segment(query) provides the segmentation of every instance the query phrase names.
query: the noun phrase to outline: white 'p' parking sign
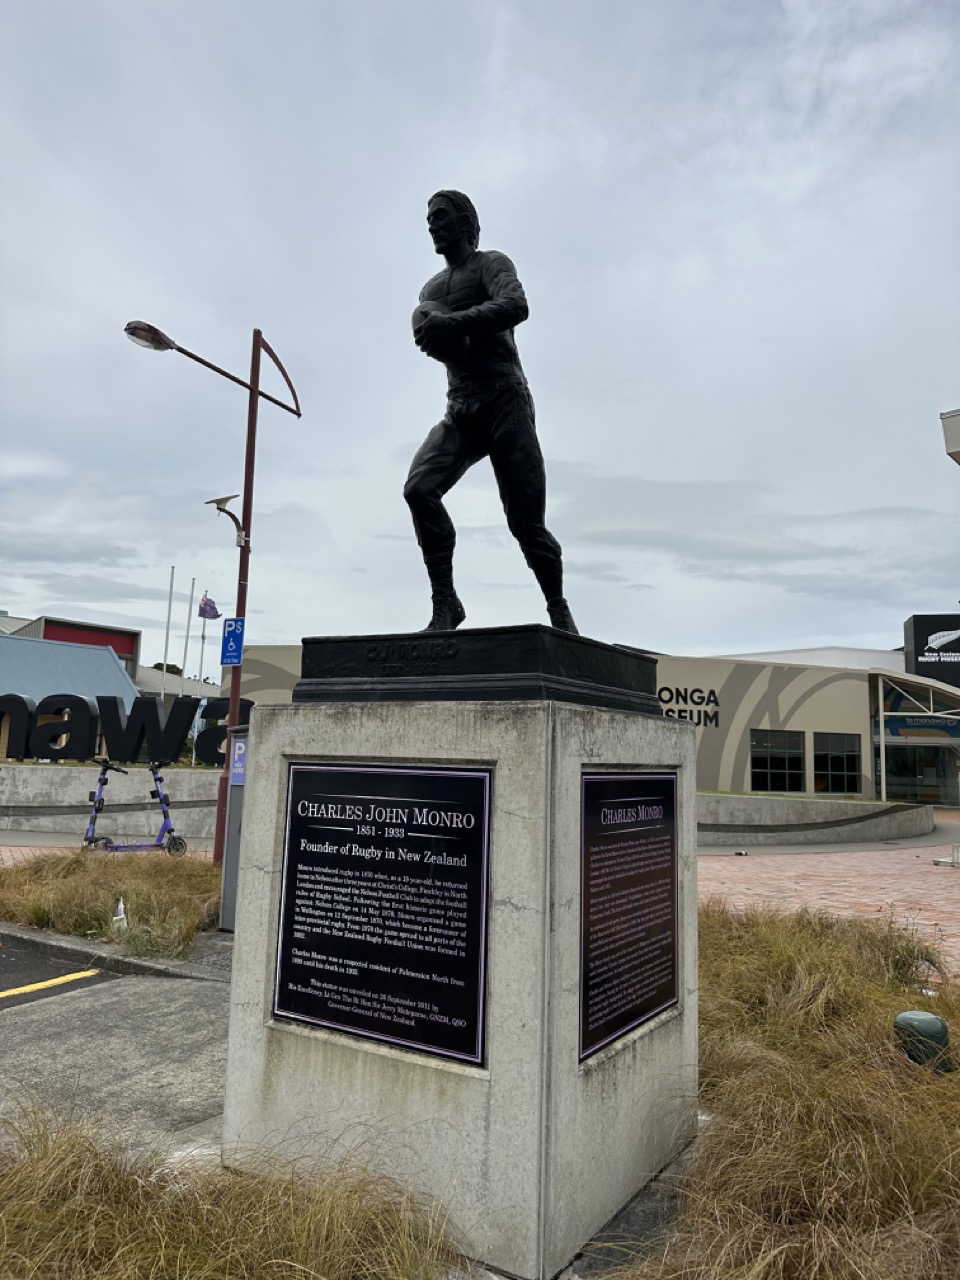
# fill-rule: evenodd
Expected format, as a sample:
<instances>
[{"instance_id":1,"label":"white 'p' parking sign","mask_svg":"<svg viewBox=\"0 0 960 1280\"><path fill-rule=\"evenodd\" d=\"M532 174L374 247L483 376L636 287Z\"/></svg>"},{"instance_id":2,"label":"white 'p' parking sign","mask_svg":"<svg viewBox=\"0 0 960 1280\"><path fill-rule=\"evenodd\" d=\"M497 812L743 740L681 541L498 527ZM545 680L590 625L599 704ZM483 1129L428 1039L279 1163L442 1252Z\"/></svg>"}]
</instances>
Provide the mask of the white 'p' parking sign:
<instances>
[{"instance_id":1,"label":"white 'p' parking sign","mask_svg":"<svg viewBox=\"0 0 960 1280\"><path fill-rule=\"evenodd\" d=\"M226 618L224 623L221 652L221 666L241 665L242 661L244 624L245 618Z\"/></svg>"}]
</instances>

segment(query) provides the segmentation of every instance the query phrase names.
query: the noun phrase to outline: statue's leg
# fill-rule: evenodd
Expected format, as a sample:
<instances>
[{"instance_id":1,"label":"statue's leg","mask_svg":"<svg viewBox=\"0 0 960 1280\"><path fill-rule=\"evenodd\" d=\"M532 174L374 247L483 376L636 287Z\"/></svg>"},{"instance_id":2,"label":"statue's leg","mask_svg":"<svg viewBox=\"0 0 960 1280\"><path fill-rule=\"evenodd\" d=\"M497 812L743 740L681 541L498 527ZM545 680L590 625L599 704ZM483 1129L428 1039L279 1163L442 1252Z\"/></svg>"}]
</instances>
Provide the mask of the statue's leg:
<instances>
[{"instance_id":1,"label":"statue's leg","mask_svg":"<svg viewBox=\"0 0 960 1280\"><path fill-rule=\"evenodd\" d=\"M545 525L546 483L544 462L536 432L533 399L525 385L500 388L490 399L486 412L490 457L510 531L516 539L543 592L552 626L576 634L577 629L563 593L562 555L560 545Z\"/></svg>"},{"instance_id":2,"label":"statue's leg","mask_svg":"<svg viewBox=\"0 0 960 1280\"><path fill-rule=\"evenodd\" d=\"M456 538L454 526L442 501L443 496L478 458L465 440L457 422L455 412L448 412L447 416L432 429L413 459L404 489L404 497L410 509L418 542L430 580L434 611L428 630L453 630L466 616L454 589L452 564Z\"/></svg>"}]
</instances>

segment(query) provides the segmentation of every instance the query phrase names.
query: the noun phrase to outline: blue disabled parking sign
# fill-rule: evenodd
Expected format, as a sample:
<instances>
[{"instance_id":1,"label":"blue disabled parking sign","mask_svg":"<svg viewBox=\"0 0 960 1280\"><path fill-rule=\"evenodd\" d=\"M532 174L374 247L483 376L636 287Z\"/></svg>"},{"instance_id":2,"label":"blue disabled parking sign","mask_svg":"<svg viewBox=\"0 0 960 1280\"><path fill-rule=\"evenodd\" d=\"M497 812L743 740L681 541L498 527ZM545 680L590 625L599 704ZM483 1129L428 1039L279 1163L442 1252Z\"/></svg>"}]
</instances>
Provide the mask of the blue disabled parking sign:
<instances>
[{"instance_id":1,"label":"blue disabled parking sign","mask_svg":"<svg viewBox=\"0 0 960 1280\"><path fill-rule=\"evenodd\" d=\"M242 665L244 618L229 618L224 621L221 655L221 666Z\"/></svg>"}]
</instances>

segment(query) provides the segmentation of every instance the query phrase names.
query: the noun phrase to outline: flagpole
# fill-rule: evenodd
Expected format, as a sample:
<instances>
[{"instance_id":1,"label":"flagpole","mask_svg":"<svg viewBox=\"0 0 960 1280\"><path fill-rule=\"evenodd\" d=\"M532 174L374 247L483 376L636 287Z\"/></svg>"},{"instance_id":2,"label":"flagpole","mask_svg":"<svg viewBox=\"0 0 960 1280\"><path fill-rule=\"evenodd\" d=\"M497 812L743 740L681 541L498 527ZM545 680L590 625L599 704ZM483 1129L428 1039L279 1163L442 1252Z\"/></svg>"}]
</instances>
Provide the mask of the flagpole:
<instances>
[{"instance_id":1,"label":"flagpole","mask_svg":"<svg viewBox=\"0 0 960 1280\"><path fill-rule=\"evenodd\" d=\"M165 689L171 620L172 604L174 585L175 566L171 566L165 636L162 671L160 698L163 705L165 694Z\"/></svg>"},{"instance_id":2,"label":"flagpole","mask_svg":"<svg viewBox=\"0 0 960 1280\"><path fill-rule=\"evenodd\" d=\"M188 609L188 613L180 680L180 695L183 695L184 682L192 617L192 607L196 580L194 576L191 581L191 585Z\"/></svg>"},{"instance_id":3,"label":"flagpole","mask_svg":"<svg viewBox=\"0 0 960 1280\"><path fill-rule=\"evenodd\" d=\"M201 639L198 680L201 686L201 695L202 703L206 701L202 694L204 652L206 627L206 617L202 615ZM196 761L196 726L195 728L192 747L192 763L195 767ZM206 598L206 589L203 594Z\"/></svg>"},{"instance_id":4,"label":"flagpole","mask_svg":"<svg viewBox=\"0 0 960 1280\"><path fill-rule=\"evenodd\" d=\"M203 680L203 671L204 653L206 626L206 616L202 617L201 641L199 671L198 681L202 684Z\"/></svg>"}]
</instances>

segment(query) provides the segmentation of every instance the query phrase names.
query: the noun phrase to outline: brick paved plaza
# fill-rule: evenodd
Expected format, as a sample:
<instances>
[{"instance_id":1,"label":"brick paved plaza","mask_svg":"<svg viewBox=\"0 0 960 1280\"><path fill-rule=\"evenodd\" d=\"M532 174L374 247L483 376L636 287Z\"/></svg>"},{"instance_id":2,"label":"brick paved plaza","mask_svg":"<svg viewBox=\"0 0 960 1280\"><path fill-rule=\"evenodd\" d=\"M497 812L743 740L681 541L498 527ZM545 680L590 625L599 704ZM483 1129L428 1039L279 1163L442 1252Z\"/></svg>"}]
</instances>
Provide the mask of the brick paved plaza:
<instances>
[{"instance_id":1,"label":"brick paved plaza","mask_svg":"<svg viewBox=\"0 0 960 1280\"><path fill-rule=\"evenodd\" d=\"M753 855L746 857L699 857L698 868L700 898L721 894L734 904L769 904L789 910L806 905L839 914L857 914L891 917L902 923L912 922L924 933L939 942L955 973L960 974L960 869L933 866L933 857L950 857L950 846L930 846L919 849Z\"/></svg>"},{"instance_id":2,"label":"brick paved plaza","mask_svg":"<svg viewBox=\"0 0 960 1280\"><path fill-rule=\"evenodd\" d=\"M934 859L951 857L952 843L863 850L817 850L814 845L809 852L750 851L748 857L702 854L698 860L699 898L720 894L736 905L769 903L787 910L807 906L841 914L857 914L890 917L902 923L913 922L921 931L939 942L954 972L960 974L960 869L934 866ZM960 816L951 811L938 812L938 829L943 835L952 836L951 826ZM960 842L960 824L955 826L956 842Z\"/></svg>"}]
</instances>

